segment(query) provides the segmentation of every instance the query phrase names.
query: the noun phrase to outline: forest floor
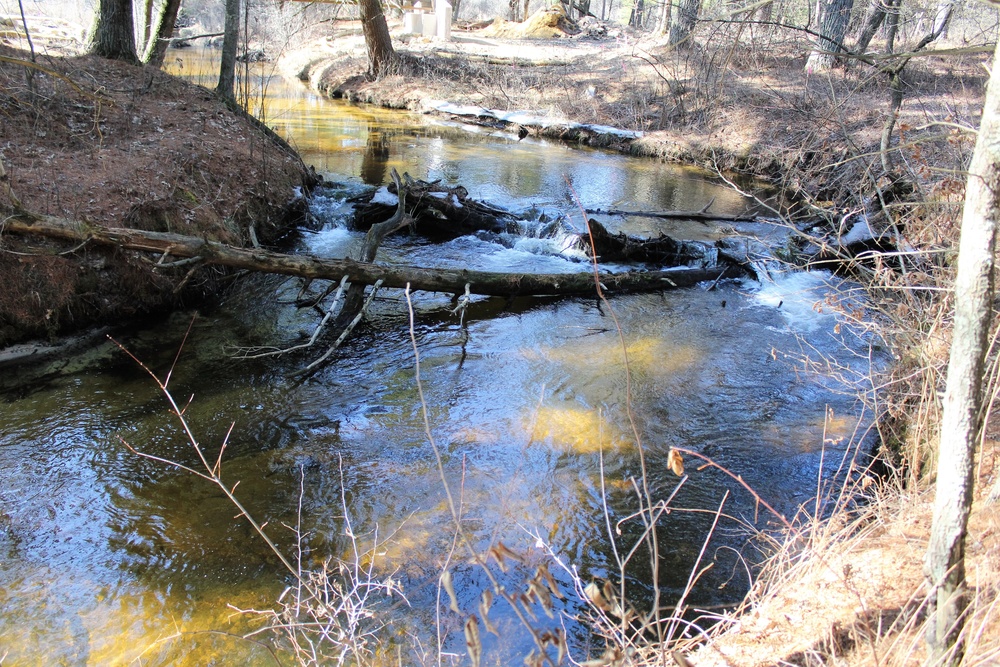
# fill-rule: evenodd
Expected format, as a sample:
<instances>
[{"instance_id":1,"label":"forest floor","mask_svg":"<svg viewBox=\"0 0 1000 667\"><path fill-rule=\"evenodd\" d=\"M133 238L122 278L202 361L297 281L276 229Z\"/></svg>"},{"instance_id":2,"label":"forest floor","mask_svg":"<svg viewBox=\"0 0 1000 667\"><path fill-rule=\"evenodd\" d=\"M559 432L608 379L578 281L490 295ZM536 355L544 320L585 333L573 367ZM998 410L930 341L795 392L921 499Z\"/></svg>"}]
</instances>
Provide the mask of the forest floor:
<instances>
[{"instance_id":1,"label":"forest floor","mask_svg":"<svg viewBox=\"0 0 1000 667\"><path fill-rule=\"evenodd\" d=\"M0 196L0 207L69 219L86 224L188 234L241 245L249 243L251 225L261 242L271 242L293 227L302 214L295 206L305 170L298 157L270 141L208 91L156 70L88 56L38 57L36 67L18 64L31 54L0 46L0 113L0 157L7 171L9 190ZM187 304L197 304L222 292L225 274L205 268L190 274L191 266L156 266L138 255L2 233L0 229L0 347L31 338L53 338L95 324L119 323Z\"/></svg>"}]
</instances>

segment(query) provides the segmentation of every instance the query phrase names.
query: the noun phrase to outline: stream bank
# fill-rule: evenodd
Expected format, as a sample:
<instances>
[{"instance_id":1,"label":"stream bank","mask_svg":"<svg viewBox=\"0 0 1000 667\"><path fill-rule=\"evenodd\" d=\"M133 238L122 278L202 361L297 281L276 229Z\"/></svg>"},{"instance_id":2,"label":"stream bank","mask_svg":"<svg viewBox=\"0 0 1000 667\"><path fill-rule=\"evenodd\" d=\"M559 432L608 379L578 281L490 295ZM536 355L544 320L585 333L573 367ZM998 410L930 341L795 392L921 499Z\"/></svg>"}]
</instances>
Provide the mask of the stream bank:
<instances>
[{"instance_id":1,"label":"stream bank","mask_svg":"<svg viewBox=\"0 0 1000 667\"><path fill-rule=\"evenodd\" d=\"M454 28L449 43L403 34L400 23L389 20L398 59L397 72L374 81L365 76L366 52L358 23L339 20L310 42L280 55L276 63L285 76L305 81L319 94L365 104L450 116L459 107L488 109L485 118L463 113L459 121L490 125L517 136L520 131L700 167L714 173L733 173L764 180L782 189L793 204L781 209L788 216L824 217L834 222L847 210L866 211L876 226L920 222L909 219L958 202L946 170L962 171L972 151L973 137L957 131L946 137L933 130L932 118L976 128L982 103L986 54L974 53L948 58L926 58L909 65L913 84L899 113L888 174L879 159L881 135L890 113L887 83L863 65L838 68L826 75L808 75L803 71L809 44L791 43L762 52L736 38L681 49L668 46L664 40L610 22L557 38L497 38L495 30ZM895 202L894 213L884 209Z\"/></svg>"},{"instance_id":2,"label":"stream bank","mask_svg":"<svg viewBox=\"0 0 1000 667\"><path fill-rule=\"evenodd\" d=\"M0 128L3 161L14 198L3 196L0 205L8 212L20 209L102 227L125 227L153 231L173 231L242 246L251 245L251 228L261 243L273 243L298 225L306 211L300 193L310 178L298 157L274 145L206 90L156 70L88 56L44 59L44 71L8 61L0 63L1 106L7 118ZM179 307L194 307L217 298L229 283L229 272L214 270L191 271L190 265L156 266L125 251L1 234L0 279L5 287L0 297L0 348L33 338L53 339L89 326L141 319ZM0 56L27 61L28 53L0 46Z\"/></svg>"}]
</instances>

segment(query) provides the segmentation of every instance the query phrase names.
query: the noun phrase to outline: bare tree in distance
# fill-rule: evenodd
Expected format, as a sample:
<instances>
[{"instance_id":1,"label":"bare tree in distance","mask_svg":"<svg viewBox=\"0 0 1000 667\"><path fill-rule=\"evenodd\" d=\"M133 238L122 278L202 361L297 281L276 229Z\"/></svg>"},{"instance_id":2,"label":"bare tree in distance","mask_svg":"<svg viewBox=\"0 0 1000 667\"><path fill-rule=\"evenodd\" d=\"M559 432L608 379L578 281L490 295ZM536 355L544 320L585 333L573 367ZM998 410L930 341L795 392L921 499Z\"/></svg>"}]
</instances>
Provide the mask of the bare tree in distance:
<instances>
[{"instance_id":1,"label":"bare tree in distance","mask_svg":"<svg viewBox=\"0 0 1000 667\"><path fill-rule=\"evenodd\" d=\"M680 0L677 10L670 24L668 36L668 43L672 45L677 45L686 41L691 34L697 22L702 3L701 0Z\"/></svg>"},{"instance_id":2,"label":"bare tree in distance","mask_svg":"<svg viewBox=\"0 0 1000 667\"><path fill-rule=\"evenodd\" d=\"M216 94L232 108L236 108L235 89L235 70L239 31L239 18L240 0L225 0L225 25L218 83L216 87Z\"/></svg>"},{"instance_id":3,"label":"bare tree in distance","mask_svg":"<svg viewBox=\"0 0 1000 667\"><path fill-rule=\"evenodd\" d=\"M396 54L393 48L382 6L380 0L359 0L360 15L369 63L369 75L375 78L383 76L396 61Z\"/></svg>"},{"instance_id":4,"label":"bare tree in distance","mask_svg":"<svg viewBox=\"0 0 1000 667\"><path fill-rule=\"evenodd\" d=\"M834 63L836 54L843 50L842 46L845 38L854 0L826 0L822 3L819 27L821 37L818 41L815 48L808 57L805 69L807 73L825 72L831 69Z\"/></svg>"},{"instance_id":5,"label":"bare tree in distance","mask_svg":"<svg viewBox=\"0 0 1000 667\"><path fill-rule=\"evenodd\" d=\"M153 22L147 26L147 40L143 56L143 61L156 67L162 66L167 47L174 30L181 3L181 0L164 0ZM152 7L152 0L149 0L149 7Z\"/></svg>"}]
</instances>

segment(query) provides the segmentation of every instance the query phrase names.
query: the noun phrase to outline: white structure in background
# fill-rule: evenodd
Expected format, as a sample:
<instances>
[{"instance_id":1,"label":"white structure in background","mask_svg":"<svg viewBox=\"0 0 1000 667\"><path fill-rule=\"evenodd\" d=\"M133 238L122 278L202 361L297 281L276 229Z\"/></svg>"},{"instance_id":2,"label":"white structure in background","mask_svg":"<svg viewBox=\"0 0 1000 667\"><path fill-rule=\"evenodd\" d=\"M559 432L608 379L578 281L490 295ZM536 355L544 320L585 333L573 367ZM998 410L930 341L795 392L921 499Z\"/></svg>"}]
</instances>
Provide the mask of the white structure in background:
<instances>
[{"instance_id":1,"label":"white structure in background","mask_svg":"<svg viewBox=\"0 0 1000 667\"><path fill-rule=\"evenodd\" d=\"M437 28L437 37L445 41L450 41L453 10L452 5L446 0L438 0L435 4L435 9Z\"/></svg>"},{"instance_id":2,"label":"white structure in background","mask_svg":"<svg viewBox=\"0 0 1000 667\"><path fill-rule=\"evenodd\" d=\"M433 10L424 8L423 4L418 0L409 11L405 11L403 17L403 32L407 34L417 34L429 37L436 37L445 41L450 40L453 10L451 4L444 0L436 0Z\"/></svg>"}]
</instances>

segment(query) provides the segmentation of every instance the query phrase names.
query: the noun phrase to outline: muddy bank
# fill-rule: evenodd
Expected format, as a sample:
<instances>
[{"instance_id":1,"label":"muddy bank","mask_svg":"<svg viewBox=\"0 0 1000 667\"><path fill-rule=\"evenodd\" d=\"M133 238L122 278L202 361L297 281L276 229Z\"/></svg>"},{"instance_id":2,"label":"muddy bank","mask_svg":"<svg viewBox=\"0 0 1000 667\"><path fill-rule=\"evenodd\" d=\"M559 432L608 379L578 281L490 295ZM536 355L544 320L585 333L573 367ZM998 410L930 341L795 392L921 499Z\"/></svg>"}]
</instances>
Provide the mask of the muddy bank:
<instances>
[{"instance_id":1,"label":"muddy bank","mask_svg":"<svg viewBox=\"0 0 1000 667\"><path fill-rule=\"evenodd\" d=\"M45 71L10 62L0 63L0 104L6 119L0 127L1 157L9 175L10 195L0 195L0 206L12 212L15 208L75 220L88 225L180 232L242 246L251 243L251 229L261 243L272 243L296 225L305 211L299 194L307 176L299 157L267 140L244 119L231 112L209 92L156 70L87 56L42 59ZM160 265L141 254L4 234L0 226L0 278L5 288L0 294L0 347L37 337L50 339L96 324L115 324L182 306L198 305L219 295L228 282L228 272L161 260ZM25 53L3 47L0 56L25 60Z\"/></svg>"}]
</instances>

